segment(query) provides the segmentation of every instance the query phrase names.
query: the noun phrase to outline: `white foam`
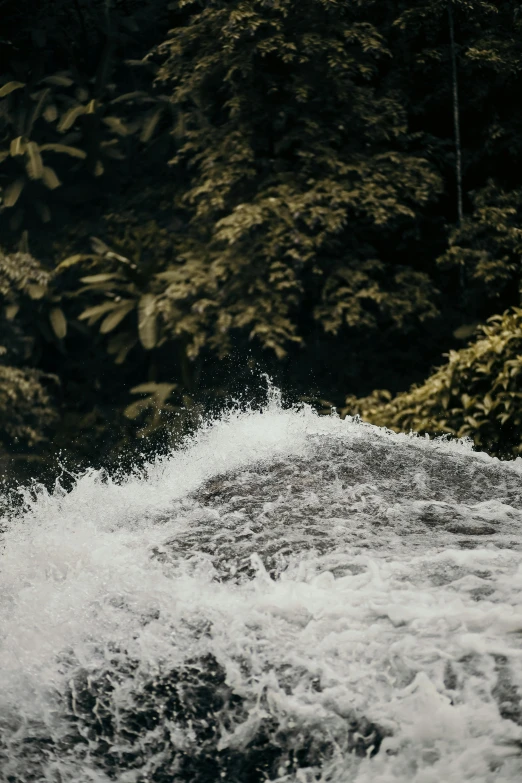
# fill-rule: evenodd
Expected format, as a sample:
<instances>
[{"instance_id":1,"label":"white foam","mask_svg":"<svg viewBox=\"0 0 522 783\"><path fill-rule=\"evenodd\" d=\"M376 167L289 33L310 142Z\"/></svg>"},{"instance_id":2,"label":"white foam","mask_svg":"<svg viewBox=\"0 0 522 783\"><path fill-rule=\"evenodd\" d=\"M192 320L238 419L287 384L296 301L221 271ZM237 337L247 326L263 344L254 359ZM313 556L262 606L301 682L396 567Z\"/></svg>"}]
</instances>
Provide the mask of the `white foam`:
<instances>
[{"instance_id":1,"label":"white foam","mask_svg":"<svg viewBox=\"0 0 522 783\"><path fill-rule=\"evenodd\" d=\"M70 492L26 494L25 509L6 518L0 567L0 718L16 714L27 722L40 721L54 737L60 734L60 718L55 710L75 664L94 672L109 664L113 649L121 648L147 672L174 665L189 655L210 650L227 671L228 682L240 693L263 692L282 725L290 722L312 731L337 731L354 709L393 732L374 759L334 758L325 766L324 776L333 783L403 783L516 781L522 773L521 757L522 727L502 717L491 693L498 678L495 655L507 659L515 682L522 686L522 558L519 550L486 546L472 549L435 545L427 534L422 554L418 548L362 552L345 548L339 526L339 555L293 557L281 579L272 580L259 557L253 556L256 578L241 584L216 582L209 556L194 559L173 572L151 556L152 549L190 528L190 514L174 513L177 505L211 478L250 467L255 473L278 460L289 464L296 458L312 459L316 443L329 441L389 444L391 450L414 449L494 466L508 474L519 473L522 461L508 464L471 452L468 444L397 435L353 420L317 416L310 408L284 409L275 393L264 411L234 411L206 425L177 452L150 463L144 471L117 482L91 470L81 477ZM518 511L496 499L457 506L461 517L508 525L510 537L522 543ZM99 769L67 761L61 772L64 783L106 779ZM220 748L244 746L262 718L254 711L249 723L221 737ZM423 511L422 502L398 499L386 505L389 520L410 520ZM272 673L284 663L297 672L292 694L287 693ZM182 629L199 622L212 625L212 638L194 636ZM321 678L322 691L310 692L305 675L300 686L300 670ZM453 568L463 569L456 578L436 583L430 575ZM358 571L336 577L332 563L336 558ZM23 768L24 759L13 750L9 775ZM447 689L444 671L452 665L457 689ZM492 590L487 599L476 601L472 592L485 585ZM267 503L262 514L278 514L283 500ZM302 514L310 514L313 500L303 498ZM248 661L249 679L237 664L239 659ZM208 510L209 520L220 518L217 510ZM488 580L476 575L486 569ZM423 486L424 474L414 479Z\"/></svg>"}]
</instances>

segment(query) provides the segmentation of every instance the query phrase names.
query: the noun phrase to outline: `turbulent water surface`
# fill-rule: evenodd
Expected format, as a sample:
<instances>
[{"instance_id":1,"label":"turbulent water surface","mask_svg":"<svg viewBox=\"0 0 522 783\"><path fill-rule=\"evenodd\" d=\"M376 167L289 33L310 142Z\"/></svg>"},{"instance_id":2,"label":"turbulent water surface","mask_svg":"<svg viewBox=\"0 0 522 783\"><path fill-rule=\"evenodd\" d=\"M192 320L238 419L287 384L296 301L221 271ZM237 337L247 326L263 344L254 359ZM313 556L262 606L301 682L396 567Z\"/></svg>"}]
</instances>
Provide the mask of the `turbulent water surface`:
<instances>
[{"instance_id":1,"label":"turbulent water surface","mask_svg":"<svg viewBox=\"0 0 522 783\"><path fill-rule=\"evenodd\" d=\"M471 451L467 445L399 436L357 422L318 417L310 409L284 410L274 396L264 411L234 412L205 427L179 451L148 466L145 472L116 482L90 471L68 492L27 494L23 509L13 509L1 523L0 576L0 782L105 783L256 783L268 780L284 783L408 783L512 782L522 780L522 459L508 464Z\"/></svg>"}]
</instances>

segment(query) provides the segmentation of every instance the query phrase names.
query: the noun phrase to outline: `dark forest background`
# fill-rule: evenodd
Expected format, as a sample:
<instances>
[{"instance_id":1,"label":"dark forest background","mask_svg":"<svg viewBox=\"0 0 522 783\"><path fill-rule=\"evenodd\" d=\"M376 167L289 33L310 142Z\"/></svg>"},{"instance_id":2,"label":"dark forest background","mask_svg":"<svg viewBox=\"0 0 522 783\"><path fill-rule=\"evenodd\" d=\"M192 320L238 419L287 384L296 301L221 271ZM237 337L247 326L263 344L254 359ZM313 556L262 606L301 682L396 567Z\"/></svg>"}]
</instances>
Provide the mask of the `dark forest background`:
<instances>
[{"instance_id":1,"label":"dark forest background","mask_svg":"<svg viewBox=\"0 0 522 783\"><path fill-rule=\"evenodd\" d=\"M336 409L399 430L471 436L478 447L505 458L522 454L522 3L511 0L202 0L0 0L0 463L8 475L24 479L55 470L60 451L69 466L129 464L139 455L170 447L208 411L216 411L231 398L256 399L264 370L294 399L306 399L323 411Z\"/></svg>"}]
</instances>

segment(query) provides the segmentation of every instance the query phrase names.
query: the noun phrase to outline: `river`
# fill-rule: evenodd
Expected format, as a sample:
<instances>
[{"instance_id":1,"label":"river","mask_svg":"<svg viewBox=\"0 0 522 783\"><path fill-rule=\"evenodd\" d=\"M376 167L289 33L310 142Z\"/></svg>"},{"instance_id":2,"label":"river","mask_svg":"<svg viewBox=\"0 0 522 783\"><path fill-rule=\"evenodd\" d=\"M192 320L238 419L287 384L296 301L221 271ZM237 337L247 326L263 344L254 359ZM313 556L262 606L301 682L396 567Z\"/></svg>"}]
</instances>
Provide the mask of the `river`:
<instances>
[{"instance_id":1,"label":"river","mask_svg":"<svg viewBox=\"0 0 522 783\"><path fill-rule=\"evenodd\" d=\"M5 783L259 783L268 780L284 783L514 783L522 778L522 460L503 462L471 450L470 444L395 434L352 420L317 416L308 406L285 408L274 390L263 410L233 410L206 424L175 451L120 479L87 470L70 489L19 488L21 500L5 510L0 541L0 782Z\"/></svg>"}]
</instances>

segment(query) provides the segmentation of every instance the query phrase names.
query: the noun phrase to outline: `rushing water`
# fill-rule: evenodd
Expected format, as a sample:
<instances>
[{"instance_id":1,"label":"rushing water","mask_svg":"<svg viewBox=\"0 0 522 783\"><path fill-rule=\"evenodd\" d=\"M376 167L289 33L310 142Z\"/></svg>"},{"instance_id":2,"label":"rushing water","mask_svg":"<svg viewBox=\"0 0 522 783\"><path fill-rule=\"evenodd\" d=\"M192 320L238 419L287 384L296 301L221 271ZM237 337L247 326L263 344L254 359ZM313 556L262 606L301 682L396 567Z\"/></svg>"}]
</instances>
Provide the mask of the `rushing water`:
<instances>
[{"instance_id":1,"label":"rushing water","mask_svg":"<svg viewBox=\"0 0 522 783\"><path fill-rule=\"evenodd\" d=\"M0 557L0 782L105 783L238 783L330 781L334 783L504 783L522 780L522 460L504 464L463 444L396 435L353 421L317 416L308 408L284 410L274 394L264 411L233 412L206 426L179 451L118 482L92 471L79 478L71 491L27 493L23 508L14 509L4 518Z\"/></svg>"}]
</instances>

